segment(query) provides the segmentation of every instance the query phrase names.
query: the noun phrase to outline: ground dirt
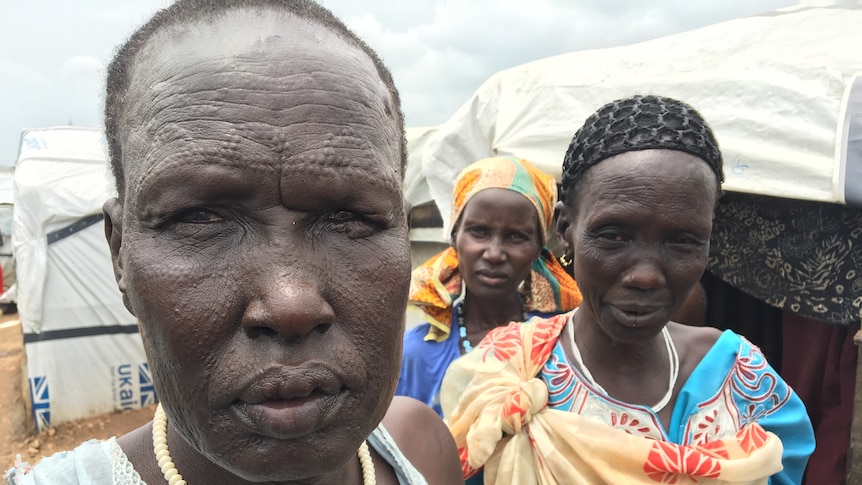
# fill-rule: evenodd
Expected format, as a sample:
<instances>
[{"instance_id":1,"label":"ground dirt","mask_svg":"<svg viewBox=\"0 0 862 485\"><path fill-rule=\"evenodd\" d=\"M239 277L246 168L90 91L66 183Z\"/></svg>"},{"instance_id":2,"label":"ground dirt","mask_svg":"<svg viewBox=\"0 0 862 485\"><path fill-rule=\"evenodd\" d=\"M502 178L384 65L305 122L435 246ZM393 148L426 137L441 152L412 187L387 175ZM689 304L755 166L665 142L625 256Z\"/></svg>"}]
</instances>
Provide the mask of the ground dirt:
<instances>
[{"instance_id":1,"label":"ground dirt","mask_svg":"<svg viewBox=\"0 0 862 485\"><path fill-rule=\"evenodd\" d=\"M44 456L49 456L57 451L68 450L89 439L103 439L124 434L148 422L153 416L154 406L146 407L140 410L119 412L62 424L41 433L35 432L27 410L24 391L29 392L25 386L24 373L22 369L24 358L22 333L17 314L0 316L0 474L13 465L16 455L20 454L23 460L35 464Z\"/></svg>"}]
</instances>

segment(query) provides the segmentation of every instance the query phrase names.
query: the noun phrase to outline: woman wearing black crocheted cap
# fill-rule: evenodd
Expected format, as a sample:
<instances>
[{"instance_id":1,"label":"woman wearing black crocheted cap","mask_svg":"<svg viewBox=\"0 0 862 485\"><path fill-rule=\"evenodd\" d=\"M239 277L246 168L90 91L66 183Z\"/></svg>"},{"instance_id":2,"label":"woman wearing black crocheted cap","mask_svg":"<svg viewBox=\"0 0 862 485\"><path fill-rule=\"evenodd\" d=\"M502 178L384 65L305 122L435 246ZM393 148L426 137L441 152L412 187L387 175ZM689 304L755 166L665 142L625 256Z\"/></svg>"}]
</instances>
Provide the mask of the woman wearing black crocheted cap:
<instances>
[{"instance_id":1,"label":"woman wearing black crocheted cap","mask_svg":"<svg viewBox=\"0 0 862 485\"><path fill-rule=\"evenodd\" d=\"M711 129L695 109L677 100L655 96L636 96L607 104L594 113L576 133L565 156L556 231L584 298L580 307L566 314L502 328L492 333L473 352L455 363L443 383L443 411L459 447L466 476L483 469L485 483L693 483L708 479L713 483L799 483L814 444L813 431L803 403L767 362L760 350L734 332L684 325L671 321L706 269L714 214L723 179L721 155Z\"/></svg>"}]
</instances>

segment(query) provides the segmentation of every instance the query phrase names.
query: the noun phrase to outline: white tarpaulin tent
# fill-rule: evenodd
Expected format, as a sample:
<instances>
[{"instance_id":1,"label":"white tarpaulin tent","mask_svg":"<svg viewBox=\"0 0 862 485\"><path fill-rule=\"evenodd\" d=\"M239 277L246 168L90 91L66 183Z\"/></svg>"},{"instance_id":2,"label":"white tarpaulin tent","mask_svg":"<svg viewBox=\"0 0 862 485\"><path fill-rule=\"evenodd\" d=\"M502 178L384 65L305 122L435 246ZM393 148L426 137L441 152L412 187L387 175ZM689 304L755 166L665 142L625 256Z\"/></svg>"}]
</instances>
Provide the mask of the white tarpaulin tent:
<instances>
[{"instance_id":1,"label":"white tarpaulin tent","mask_svg":"<svg viewBox=\"0 0 862 485\"><path fill-rule=\"evenodd\" d=\"M436 132L436 127L406 127L406 134L408 157L407 165L405 173L404 190L405 196L411 203L414 207L431 202L433 201L425 175L422 169L421 161L421 157L427 142Z\"/></svg>"},{"instance_id":2,"label":"white tarpaulin tent","mask_svg":"<svg viewBox=\"0 0 862 485\"><path fill-rule=\"evenodd\" d=\"M112 192L102 131L94 128L57 127L26 130L22 135L21 147L14 174L13 243L18 272L18 307L24 333L27 370L35 422L41 430L52 424L118 410L138 408L156 399L134 317L125 309L114 278L101 215L102 204Z\"/></svg>"},{"instance_id":3,"label":"white tarpaulin tent","mask_svg":"<svg viewBox=\"0 0 862 485\"><path fill-rule=\"evenodd\" d=\"M8 294L3 291L14 285L16 275L12 255L12 244L11 235L13 200L14 174L12 166L0 166L0 269L2 269L3 284L0 288L0 309L15 302L14 295L15 291L13 287Z\"/></svg>"},{"instance_id":4,"label":"white tarpaulin tent","mask_svg":"<svg viewBox=\"0 0 862 485\"><path fill-rule=\"evenodd\" d=\"M13 202L13 167L0 166L0 205L6 204L11 205Z\"/></svg>"},{"instance_id":5,"label":"white tarpaulin tent","mask_svg":"<svg viewBox=\"0 0 862 485\"><path fill-rule=\"evenodd\" d=\"M846 203L862 206L862 197L852 202L843 188L862 186L862 156L845 156L857 168L842 165L842 145L862 138L861 107L846 112L851 134L841 134L851 85L857 72L862 72L862 10L842 8L812 8L796 7L732 21L629 46L574 52L521 65L495 74L450 118L426 144L422 164L431 193L447 223L453 181L460 170L473 161L493 155L514 155L530 160L559 180L562 159L572 135L588 115L610 100L637 94L659 94L687 101L700 111L713 127L725 157L726 190L814 201ZM855 173L856 181L843 179ZM854 97L862 101L861 88Z\"/></svg>"}]
</instances>

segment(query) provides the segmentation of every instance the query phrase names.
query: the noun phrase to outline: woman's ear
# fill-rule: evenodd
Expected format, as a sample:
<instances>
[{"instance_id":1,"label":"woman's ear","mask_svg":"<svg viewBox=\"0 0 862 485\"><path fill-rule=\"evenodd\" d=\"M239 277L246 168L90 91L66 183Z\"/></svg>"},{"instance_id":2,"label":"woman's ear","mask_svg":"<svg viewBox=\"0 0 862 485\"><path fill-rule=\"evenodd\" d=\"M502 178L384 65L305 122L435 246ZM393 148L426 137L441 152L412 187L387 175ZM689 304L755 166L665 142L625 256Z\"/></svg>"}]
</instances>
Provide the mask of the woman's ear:
<instances>
[{"instance_id":1,"label":"woman's ear","mask_svg":"<svg viewBox=\"0 0 862 485\"><path fill-rule=\"evenodd\" d=\"M565 255L569 250L570 245L568 240L566 234L571 224L569 220L568 212L565 207L564 203L561 201L556 203L554 210L554 231L561 249L562 255Z\"/></svg>"},{"instance_id":2,"label":"woman's ear","mask_svg":"<svg viewBox=\"0 0 862 485\"><path fill-rule=\"evenodd\" d=\"M124 304L129 311L134 314L126 293L126 283L124 277L124 272L121 247L122 249L123 208L118 199L115 197L106 201L103 206L104 226L106 239L108 243L112 261L113 270L118 287L122 295Z\"/></svg>"},{"instance_id":3,"label":"woman's ear","mask_svg":"<svg viewBox=\"0 0 862 485\"><path fill-rule=\"evenodd\" d=\"M571 214L571 210L567 209L563 202L558 202L555 206L555 224L554 228L560 247L559 261L565 271L575 279L574 250L570 242L568 234L572 227Z\"/></svg>"},{"instance_id":4,"label":"woman's ear","mask_svg":"<svg viewBox=\"0 0 862 485\"><path fill-rule=\"evenodd\" d=\"M456 221L453 225L450 234L450 245L453 249L454 248L456 247L457 239L457 234L460 222L461 221Z\"/></svg>"}]
</instances>

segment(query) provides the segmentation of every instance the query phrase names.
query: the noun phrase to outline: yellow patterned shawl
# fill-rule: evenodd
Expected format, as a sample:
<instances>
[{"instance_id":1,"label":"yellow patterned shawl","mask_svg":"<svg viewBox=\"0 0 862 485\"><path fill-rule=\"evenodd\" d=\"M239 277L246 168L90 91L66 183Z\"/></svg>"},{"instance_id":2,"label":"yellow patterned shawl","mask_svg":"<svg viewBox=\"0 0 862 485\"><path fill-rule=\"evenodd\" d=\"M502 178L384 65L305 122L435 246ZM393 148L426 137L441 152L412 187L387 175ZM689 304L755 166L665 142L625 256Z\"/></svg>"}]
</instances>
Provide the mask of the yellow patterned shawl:
<instances>
[{"instance_id":1,"label":"yellow patterned shawl","mask_svg":"<svg viewBox=\"0 0 862 485\"><path fill-rule=\"evenodd\" d=\"M454 227L464 208L471 198L483 190L494 188L508 189L525 196L536 209L541 225L542 244L546 244L548 231L552 223L557 194L555 180L526 161L513 158L496 157L477 161L463 170L457 178L453 194L452 216L449 231ZM453 302L458 298L462 290L462 281L458 269L458 256L451 247L434 256L414 270L412 274L409 296L409 309L418 309L424 313L423 318L430 323L430 329L424 340L444 341L450 335ZM566 273L550 250L544 246L539 257L532 263L530 276L524 294L527 312L556 313L568 311L580 304L581 296L576 284L570 275Z\"/></svg>"},{"instance_id":2,"label":"yellow patterned shawl","mask_svg":"<svg viewBox=\"0 0 862 485\"><path fill-rule=\"evenodd\" d=\"M781 471L782 445L778 437L757 424L745 426L733 436L696 446L686 446L633 435L587 419L576 413L548 408L548 387L537 375L549 356L569 315L563 314L546 319L536 318L525 324L510 325L493 330L473 351L452 364L444 379L441 393L444 415L460 451L464 476L470 477L483 467L485 484L672 484L767 484L769 476Z\"/></svg>"}]
</instances>

